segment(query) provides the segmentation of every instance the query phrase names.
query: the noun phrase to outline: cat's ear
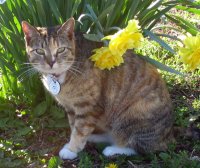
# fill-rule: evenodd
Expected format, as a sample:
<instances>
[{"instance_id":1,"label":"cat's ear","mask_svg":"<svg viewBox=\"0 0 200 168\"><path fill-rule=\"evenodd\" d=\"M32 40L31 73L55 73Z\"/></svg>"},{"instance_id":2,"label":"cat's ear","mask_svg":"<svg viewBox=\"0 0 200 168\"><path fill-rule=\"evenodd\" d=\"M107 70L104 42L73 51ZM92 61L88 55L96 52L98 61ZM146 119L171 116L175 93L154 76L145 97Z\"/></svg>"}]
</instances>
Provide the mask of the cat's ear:
<instances>
[{"instance_id":1,"label":"cat's ear","mask_svg":"<svg viewBox=\"0 0 200 168\"><path fill-rule=\"evenodd\" d=\"M24 21L22 21L22 29L24 33L26 42L29 43L29 42L31 38L31 37L35 36L39 36L39 33L35 27L31 26L28 22Z\"/></svg>"},{"instance_id":2,"label":"cat's ear","mask_svg":"<svg viewBox=\"0 0 200 168\"><path fill-rule=\"evenodd\" d=\"M57 32L59 34L63 34L67 35L67 36L71 41L74 35L74 31L75 21L73 17L69 19L64 23L62 25Z\"/></svg>"}]
</instances>

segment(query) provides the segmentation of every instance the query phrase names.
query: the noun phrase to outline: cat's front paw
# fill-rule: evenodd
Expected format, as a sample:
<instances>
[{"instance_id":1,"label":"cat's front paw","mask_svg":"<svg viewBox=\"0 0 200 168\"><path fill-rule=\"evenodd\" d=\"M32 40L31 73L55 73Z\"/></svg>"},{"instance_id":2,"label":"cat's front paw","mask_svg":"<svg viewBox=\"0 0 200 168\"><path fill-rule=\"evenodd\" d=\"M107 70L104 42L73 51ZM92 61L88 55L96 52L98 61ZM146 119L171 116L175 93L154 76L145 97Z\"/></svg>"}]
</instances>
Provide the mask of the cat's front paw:
<instances>
[{"instance_id":1,"label":"cat's front paw","mask_svg":"<svg viewBox=\"0 0 200 168\"><path fill-rule=\"evenodd\" d=\"M108 157L115 155L118 155L116 154L121 155L125 155L129 156L132 155L136 155L136 154L135 150L130 148L126 148L115 146L109 146L107 147L103 150L103 154Z\"/></svg>"},{"instance_id":2,"label":"cat's front paw","mask_svg":"<svg viewBox=\"0 0 200 168\"><path fill-rule=\"evenodd\" d=\"M68 144L67 144L60 150L59 155L59 157L62 159L67 159L71 160L76 158L78 156L77 153L73 152L68 149Z\"/></svg>"}]
</instances>

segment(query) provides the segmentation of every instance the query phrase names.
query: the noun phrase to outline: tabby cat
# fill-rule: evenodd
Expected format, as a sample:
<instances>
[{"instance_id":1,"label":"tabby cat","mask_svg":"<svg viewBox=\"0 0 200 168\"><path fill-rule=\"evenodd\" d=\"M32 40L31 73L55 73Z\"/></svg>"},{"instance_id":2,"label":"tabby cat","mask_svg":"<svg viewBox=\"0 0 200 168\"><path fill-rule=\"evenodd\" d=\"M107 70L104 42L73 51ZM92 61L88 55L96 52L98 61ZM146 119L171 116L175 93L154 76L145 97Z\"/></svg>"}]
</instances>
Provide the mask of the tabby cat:
<instances>
[{"instance_id":1,"label":"tabby cat","mask_svg":"<svg viewBox=\"0 0 200 168\"><path fill-rule=\"evenodd\" d=\"M103 151L104 156L111 156L117 154L133 155L139 153L145 153L164 150L167 148L167 144L173 137L171 132L173 120L171 100L164 81L161 78L155 67L146 62L140 57L129 50L124 54L125 64L111 70L101 70L95 67L89 58L92 54L92 50L101 47L101 43L92 42L84 39L81 33L74 34L74 30L75 20L71 18L60 26L45 28L34 27L23 20L22 25L23 31L25 35L26 49L30 63L43 75L42 80L45 86L55 98L65 109L68 116L71 132L70 141L60 150L59 154L62 159L73 159L77 157L77 153L82 150L88 141L97 142L109 142L111 146L107 146Z\"/></svg>"}]
</instances>

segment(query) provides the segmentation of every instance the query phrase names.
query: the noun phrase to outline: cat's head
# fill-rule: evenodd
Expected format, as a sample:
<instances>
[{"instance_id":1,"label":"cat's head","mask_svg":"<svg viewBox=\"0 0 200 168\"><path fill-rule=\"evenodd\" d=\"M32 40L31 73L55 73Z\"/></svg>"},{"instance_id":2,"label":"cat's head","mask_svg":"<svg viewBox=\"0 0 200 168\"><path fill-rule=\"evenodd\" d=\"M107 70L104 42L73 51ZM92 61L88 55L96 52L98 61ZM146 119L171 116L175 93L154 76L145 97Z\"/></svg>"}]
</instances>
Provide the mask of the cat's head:
<instances>
[{"instance_id":1,"label":"cat's head","mask_svg":"<svg viewBox=\"0 0 200 168\"><path fill-rule=\"evenodd\" d=\"M68 20L63 24L59 26L51 27L36 27L32 26L28 23L25 21L22 22L22 27L25 37L26 46L26 50L28 54L29 61L36 69L42 73L59 74L68 70L72 65L75 59L75 48L74 29L74 25L75 23L73 18L71 18Z\"/></svg>"}]
</instances>

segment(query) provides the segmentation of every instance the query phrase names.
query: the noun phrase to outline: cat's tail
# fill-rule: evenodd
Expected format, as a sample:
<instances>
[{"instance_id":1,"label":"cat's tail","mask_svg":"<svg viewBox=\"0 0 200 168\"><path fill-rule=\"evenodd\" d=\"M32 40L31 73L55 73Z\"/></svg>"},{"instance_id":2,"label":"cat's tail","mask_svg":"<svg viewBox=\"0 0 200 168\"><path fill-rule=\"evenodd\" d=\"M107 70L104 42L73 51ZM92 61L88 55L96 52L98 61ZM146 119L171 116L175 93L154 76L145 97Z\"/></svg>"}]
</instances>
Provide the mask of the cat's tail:
<instances>
[{"instance_id":1,"label":"cat's tail","mask_svg":"<svg viewBox=\"0 0 200 168\"><path fill-rule=\"evenodd\" d=\"M188 127L187 128L175 126L173 128L173 133L175 138L177 138L181 137L189 139L200 140L200 129L192 125Z\"/></svg>"}]
</instances>

